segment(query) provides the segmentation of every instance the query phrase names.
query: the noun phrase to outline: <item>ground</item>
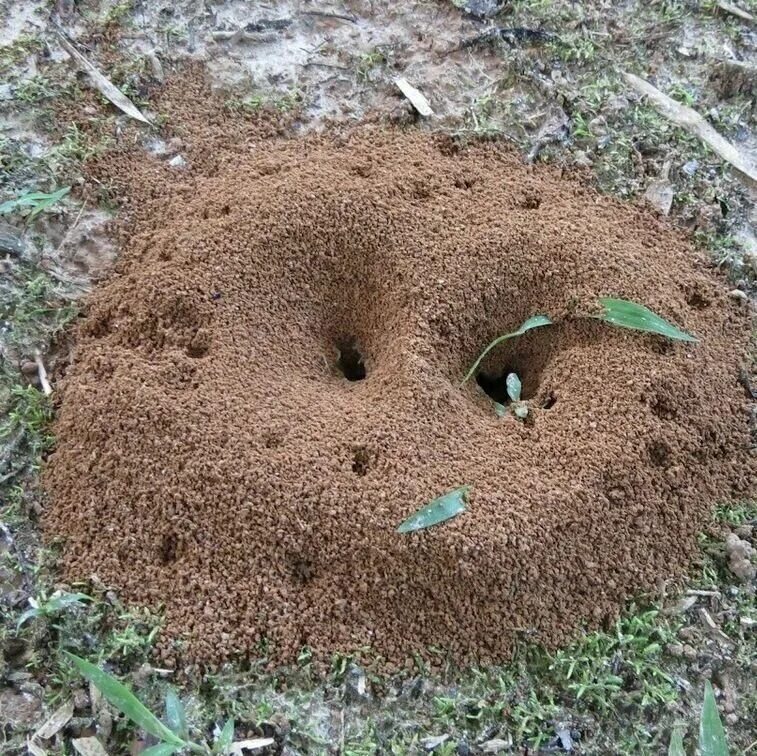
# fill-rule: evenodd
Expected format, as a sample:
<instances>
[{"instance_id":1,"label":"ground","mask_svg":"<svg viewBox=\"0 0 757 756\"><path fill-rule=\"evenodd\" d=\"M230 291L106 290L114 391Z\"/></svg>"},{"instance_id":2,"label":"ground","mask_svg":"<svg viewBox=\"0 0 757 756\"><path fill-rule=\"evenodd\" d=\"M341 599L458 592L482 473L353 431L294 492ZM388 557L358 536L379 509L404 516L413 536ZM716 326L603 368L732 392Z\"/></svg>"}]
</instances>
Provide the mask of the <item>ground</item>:
<instances>
[{"instance_id":1,"label":"ground","mask_svg":"<svg viewBox=\"0 0 757 756\"><path fill-rule=\"evenodd\" d=\"M713 502L713 521L687 581L638 598L615 626L579 639L570 647L550 654L525 639L512 664L496 668L427 670L421 661L403 675L386 679L341 656L322 674L304 648L296 669L270 669L264 656L248 669L225 669L203 676L196 670L155 669L150 651L160 630L161 616L123 605L107 585L61 585L55 569L55 548L41 544L36 521L44 501L36 475L54 440L47 429L54 407L40 378L43 364L53 381L67 331L92 285L107 274L118 250L107 221L116 216L121 198L89 179L86 163L122 140L126 118L77 75L59 39L58 28L157 125L143 130L141 144L181 170L181 133L151 106L162 81L191 60L205 66L227 109L254 114L264 108L290 112L295 130L321 129L327 122L385 119L466 137L509 138L529 160L551 161L589 173L601 190L629 199L644 197L697 239L729 277L732 296L749 308L757 280L756 212L750 187L696 137L678 128L632 91L621 74L629 70L700 113L747 156L757 148L754 105L757 26L707 0L608 3L528 0L501 3L418 1L396 5L379 0L341 4L210 2L3 2L0 7L7 21L0 33L0 171L3 203L31 191L72 190L51 207L8 207L0 226L1 398L5 413L0 426L0 721L4 753L23 753L28 739L57 707L73 699L74 709L55 734L34 741L50 753L71 753L71 740L95 734L109 753L137 752L145 746L141 733L95 695L60 655L63 647L106 665L159 714L167 685L179 688L193 732L206 736L233 715L237 737L275 737L274 753L486 753L568 751L591 754L666 752L673 728L683 727L688 752L693 752L704 681L712 680L733 753L755 748L757 712L754 573L737 552L755 539L757 502ZM391 80L401 74L426 95L436 115L420 123ZM61 602L55 591L86 593L92 600ZM466 11L486 6L497 13L483 20ZM472 41L495 26L509 31ZM757 13L754 0L741 2L742 11Z\"/></svg>"}]
</instances>

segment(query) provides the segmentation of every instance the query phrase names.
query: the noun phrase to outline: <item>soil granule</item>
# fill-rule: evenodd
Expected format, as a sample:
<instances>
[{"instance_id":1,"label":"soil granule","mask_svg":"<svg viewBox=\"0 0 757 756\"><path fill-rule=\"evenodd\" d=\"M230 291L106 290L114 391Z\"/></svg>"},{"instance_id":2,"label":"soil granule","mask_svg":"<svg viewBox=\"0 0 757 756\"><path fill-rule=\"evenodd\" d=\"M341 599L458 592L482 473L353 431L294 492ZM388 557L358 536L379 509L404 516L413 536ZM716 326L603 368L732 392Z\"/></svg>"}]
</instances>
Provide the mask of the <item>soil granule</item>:
<instances>
[{"instance_id":1,"label":"soil granule","mask_svg":"<svg viewBox=\"0 0 757 756\"><path fill-rule=\"evenodd\" d=\"M90 298L61 387L55 449L43 475L50 500L43 521L50 540L62 537L64 573L70 580L96 575L132 602L166 606L160 652L163 658L210 664L257 655L264 643L276 661L289 662L307 645L320 657L370 646L391 669L430 646L448 650L458 662L506 660L519 636L554 646L613 617L626 597L684 570L713 505L754 486L746 396L737 376L749 335L749 318L684 237L639 207L606 198L552 166L529 167L501 144L457 145L447 138L365 126L350 133L246 142L208 137L183 173L143 154L133 178L132 222L117 271ZM491 386L505 372L517 371L531 410L527 421L497 416L492 401L474 380L461 389L460 380L485 344L540 312L559 321L498 347L482 366ZM641 302L699 338L696 344L674 343L576 316L594 311L598 296L617 296ZM434 497L465 483L472 486L467 512L440 527L408 536L394 530L404 518Z\"/></svg>"}]
</instances>

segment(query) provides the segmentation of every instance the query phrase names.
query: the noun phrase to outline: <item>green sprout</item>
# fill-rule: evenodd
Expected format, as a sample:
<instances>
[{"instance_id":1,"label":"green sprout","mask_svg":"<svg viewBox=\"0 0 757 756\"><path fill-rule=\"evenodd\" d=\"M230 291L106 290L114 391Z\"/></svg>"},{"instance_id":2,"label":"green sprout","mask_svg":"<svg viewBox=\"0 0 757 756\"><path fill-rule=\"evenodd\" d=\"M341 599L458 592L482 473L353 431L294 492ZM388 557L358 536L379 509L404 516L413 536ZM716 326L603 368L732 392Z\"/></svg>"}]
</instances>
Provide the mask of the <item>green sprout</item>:
<instances>
[{"instance_id":1,"label":"green sprout","mask_svg":"<svg viewBox=\"0 0 757 756\"><path fill-rule=\"evenodd\" d=\"M242 753L244 749L254 750L273 745L273 738L261 738L234 742L235 720L229 719L216 733L212 743L204 742L198 743L190 740L184 706L175 691L169 689L165 701L165 723L156 716L121 682L95 665L71 653L64 651L65 656L74 664L78 671L102 693L103 697L139 727L159 741L157 745L152 746L142 752L144 756L170 756L181 753L197 753L209 756L225 756L229 754Z\"/></svg>"},{"instance_id":2,"label":"green sprout","mask_svg":"<svg viewBox=\"0 0 757 756\"><path fill-rule=\"evenodd\" d=\"M701 756L728 756L728 745L723 725L717 707L711 682L708 679L705 683L704 697L699 726L699 747L698 751ZM668 756L685 756L686 752L684 746L681 730L676 727L671 736L668 752Z\"/></svg>"},{"instance_id":3,"label":"green sprout","mask_svg":"<svg viewBox=\"0 0 757 756\"><path fill-rule=\"evenodd\" d=\"M26 208L31 208L26 215L27 222L34 220L39 214L51 207L64 197L70 191L71 186L63 188L51 193L35 192L28 192L18 197L0 204L0 214L4 214L14 212L20 210L23 212Z\"/></svg>"},{"instance_id":4,"label":"green sprout","mask_svg":"<svg viewBox=\"0 0 757 756\"><path fill-rule=\"evenodd\" d=\"M89 601L92 599L85 594L79 593L70 593L59 591L55 591L50 597L46 597L43 593L39 598L29 598L29 602L30 608L23 612L20 616L17 622L17 631L26 623L31 619L43 617L48 618L52 617L58 614L68 607L74 605L80 605L85 601Z\"/></svg>"},{"instance_id":5,"label":"green sprout","mask_svg":"<svg viewBox=\"0 0 757 756\"><path fill-rule=\"evenodd\" d=\"M604 297L598 300L602 308L600 314L588 316L615 326L655 334L674 340L689 342L697 342L695 337L681 330L644 306L627 300ZM522 335L535 328L555 324L548 316L541 314L527 319L516 331L499 336L489 343L476 360L463 379L460 385L464 385L477 371L481 363L490 351L504 341ZM508 385L508 396L511 389Z\"/></svg>"}]
</instances>

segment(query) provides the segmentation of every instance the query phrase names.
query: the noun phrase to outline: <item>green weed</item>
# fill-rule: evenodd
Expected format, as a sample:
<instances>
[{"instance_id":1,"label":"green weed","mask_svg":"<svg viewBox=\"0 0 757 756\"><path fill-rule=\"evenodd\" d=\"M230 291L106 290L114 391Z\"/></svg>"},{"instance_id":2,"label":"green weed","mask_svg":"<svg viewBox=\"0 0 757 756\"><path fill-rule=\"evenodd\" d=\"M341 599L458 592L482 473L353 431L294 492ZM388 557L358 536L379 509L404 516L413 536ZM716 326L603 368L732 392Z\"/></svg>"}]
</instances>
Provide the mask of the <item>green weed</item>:
<instances>
[{"instance_id":1,"label":"green weed","mask_svg":"<svg viewBox=\"0 0 757 756\"><path fill-rule=\"evenodd\" d=\"M0 204L0 214L5 214L19 212L25 215L27 222L34 220L37 216L59 202L63 197L69 193L71 187L67 186L51 193L37 192L28 192L18 197Z\"/></svg>"},{"instance_id":2,"label":"green weed","mask_svg":"<svg viewBox=\"0 0 757 756\"><path fill-rule=\"evenodd\" d=\"M166 725L143 704L131 690L116 678L88 661L64 650L64 655L85 678L98 689L111 704L142 730L156 738L159 743L145 751L153 756L169 756L176 753L196 753L210 755L230 754L235 751L240 752L245 748L255 750L274 744L273 738L261 738L234 742L235 727L233 719L227 719L222 727L216 727L212 741L201 739L199 743L190 739L184 706L173 688L167 691L165 701Z\"/></svg>"},{"instance_id":3,"label":"green weed","mask_svg":"<svg viewBox=\"0 0 757 756\"><path fill-rule=\"evenodd\" d=\"M22 613L17 622L17 630L30 620L38 618L51 619L70 606L75 605L81 605L83 602L92 600L87 594L56 591L48 597L43 593L38 597L29 599L30 608Z\"/></svg>"},{"instance_id":4,"label":"green weed","mask_svg":"<svg viewBox=\"0 0 757 756\"><path fill-rule=\"evenodd\" d=\"M35 104L56 97L59 93L59 88L43 76L37 75L23 80L17 84L14 90L14 98L18 101L30 104Z\"/></svg>"},{"instance_id":5,"label":"green weed","mask_svg":"<svg viewBox=\"0 0 757 756\"><path fill-rule=\"evenodd\" d=\"M603 297L599 299L601 310L599 314L592 314L588 316L608 323L614 326L660 335L672 340L691 342L696 341L694 337L677 328L642 305L622 299ZM477 371L481 363L488 353L502 342L522 335L532 329L554 324L552 320L544 315L536 315L525 321L516 331L497 337L484 349L463 379L460 385L464 385ZM508 393L517 388L518 402L520 402L520 380L516 375L511 386L508 386ZM528 414L519 403L517 409L523 415L515 414L523 420Z\"/></svg>"},{"instance_id":6,"label":"green weed","mask_svg":"<svg viewBox=\"0 0 757 756\"><path fill-rule=\"evenodd\" d=\"M24 34L20 36L10 45L0 47L0 74L5 74L18 64L25 58L34 53L39 52L44 48L44 44L41 38L33 35Z\"/></svg>"},{"instance_id":7,"label":"green weed","mask_svg":"<svg viewBox=\"0 0 757 756\"><path fill-rule=\"evenodd\" d=\"M356 74L359 80L366 82L369 80L371 75L376 68L387 63L387 55L382 49L377 47L371 51L360 56L356 67Z\"/></svg>"}]
</instances>

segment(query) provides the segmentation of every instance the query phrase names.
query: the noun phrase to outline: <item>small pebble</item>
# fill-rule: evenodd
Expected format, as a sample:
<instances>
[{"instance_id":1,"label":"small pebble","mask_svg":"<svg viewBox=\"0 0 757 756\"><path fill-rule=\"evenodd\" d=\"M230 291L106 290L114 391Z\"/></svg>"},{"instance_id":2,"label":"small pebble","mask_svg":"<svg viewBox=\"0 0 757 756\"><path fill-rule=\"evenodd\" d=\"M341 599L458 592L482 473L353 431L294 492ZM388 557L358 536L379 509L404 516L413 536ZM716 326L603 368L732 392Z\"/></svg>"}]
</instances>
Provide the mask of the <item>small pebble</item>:
<instances>
[{"instance_id":1,"label":"small pebble","mask_svg":"<svg viewBox=\"0 0 757 756\"><path fill-rule=\"evenodd\" d=\"M746 302L748 298L747 294L743 291L739 289L734 289L728 292L728 296L733 299L742 302Z\"/></svg>"}]
</instances>

